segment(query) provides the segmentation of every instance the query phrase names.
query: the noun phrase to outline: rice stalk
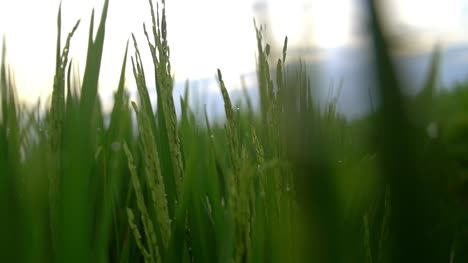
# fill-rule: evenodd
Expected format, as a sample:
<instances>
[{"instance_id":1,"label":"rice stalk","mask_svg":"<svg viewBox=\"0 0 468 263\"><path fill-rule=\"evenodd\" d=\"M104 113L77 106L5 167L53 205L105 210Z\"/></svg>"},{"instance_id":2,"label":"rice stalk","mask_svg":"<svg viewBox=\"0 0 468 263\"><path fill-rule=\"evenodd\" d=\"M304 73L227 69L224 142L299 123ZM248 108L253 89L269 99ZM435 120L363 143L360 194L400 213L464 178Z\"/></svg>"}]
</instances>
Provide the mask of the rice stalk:
<instances>
[{"instance_id":1,"label":"rice stalk","mask_svg":"<svg viewBox=\"0 0 468 263\"><path fill-rule=\"evenodd\" d=\"M164 139L163 144L167 142L167 147L169 151L168 156L169 156L176 187L176 196L180 196L184 171L182 157L181 143L178 128L173 96L172 92L174 83L173 79L171 75L170 50L167 40L167 26L165 6L165 1L162 0L161 19L159 16L159 8L157 8L155 17L154 7L152 1L153 0L149 0L152 19L152 27L154 44L151 43L150 38L144 26L144 32L146 36L153 60L154 67L156 88L158 96L157 100L158 114L158 122L161 133L159 137Z\"/></svg>"},{"instance_id":2,"label":"rice stalk","mask_svg":"<svg viewBox=\"0 0 468 263\"><path fill-rule=\"evenodd\" d=\"M140 247L140 251L145 257L149 262L161 262L161 259L158 245L157 244L157 240L152 221L145 203L144 199L143 190L139 181L137 174L136 167L134 163L132 155L126 143L124 141L124 150L127 156L129 169L130 170L132 183L136 198L137 207L141 215L141 220L148 248ZM131 209L127 209L128 217L130 226L134 225L134 218L133 213L128 213ZM132 230L135 238L139 240L141 236L138 231Z\"/></svg>"},{"instance_id":3,"label":"rice stalk","mask_svg":"<svg viewBox=\"0 0 468 263\"><path fill-rule=\"evenodd\" d=\"M60 178L63 172L62 168L63 156L63 146L62 142L63 138L64 121L66 108L65 107L65 73L67 66L70 70L71 67L68 63L68 55L72 38L79 25L80 21L79 19L67 37L66 44L60 52L61 44L61 7L60 5L57 21L58 32L57 41L57 61L52 94L52 104L50 109L51 115L50 126L51 148L52 159L54 171L49 174L49 194L50 216L50 226L52 235L52 239L56 242L56 230L55 228L57 224L59 207L58 206L60 182Z\"/></svg>"},{"instance_id":4,"label":"rice stalk","mask_svg":"<svg viewBox=\"0 0 468 263\"><path fill-rule=\"evenodd\" d=\"M159 164L159 156L154 138L152 134L148 119L148 116L144 115L144 111L139 111L135 103L131 103L136 113L140 127L141 139L140 144L142 147L143 156L145 167L146 182L151 194L151 198L154 208L157 225L161 235L161 241L163 249L167 249L171 233L171 221L169 217L165 186L164 183Z\"/></svg>"}]
</instances>

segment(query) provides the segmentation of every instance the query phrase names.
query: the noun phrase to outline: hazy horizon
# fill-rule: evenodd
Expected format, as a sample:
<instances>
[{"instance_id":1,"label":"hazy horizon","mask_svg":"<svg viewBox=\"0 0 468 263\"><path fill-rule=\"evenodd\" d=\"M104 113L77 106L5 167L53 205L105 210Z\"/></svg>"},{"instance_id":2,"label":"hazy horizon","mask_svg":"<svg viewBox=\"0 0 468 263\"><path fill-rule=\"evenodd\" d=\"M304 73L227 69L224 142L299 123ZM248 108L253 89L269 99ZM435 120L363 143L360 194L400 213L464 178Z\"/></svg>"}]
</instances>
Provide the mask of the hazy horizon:
<instances>
[{"instance_id":1,"label":"hazy horizon","mask_svg":"<svg viewBox=\"0 0 468 263\"><path fill-rule=\"evenodd\" d=\"M227 2L212 0L191 1L187 0L167 1L168 34L171 50L171 60L176 81L182 82L188 79L194 81L214 77L217 68L221 69L228 88L235 89L240 87L240 77L255 71L256 38L252 20L255 16L259 23L268 23L268 36L274 49L280 49L285 35L289 37L290 62L295 49L318 50L313 56L304 58L322 62L335 61L340 49L359 48L366 44L367 33L364 1L360 0L296 0L287 2L275 0L246 0ZM60 0L44 0L0 1L0 34L6 37L8 62L14 70L20 99L29 102L35 102L40 97L45 100L51 93L55 64L56 20ZM468 0L395 1L380 0L389 14L388 25L390 35L402 45L401 56L409 56L430 51L436 43L449 45L468 43L468 31L464 28L468 23L468 18L464 18L468 10ZM133 32L136 36L146 64L150 65L149 54L142 28L143 23L151 23L147 0L133 1L110 1L100 82L100 91L106 98L116 88L125 46ZM70 55L83 74L91 10L93 6L99 15L103 4L103 0L86 0L80 1L62 0L62 38L66 37L76 20L81 19L80 27L72 41ZM135 90L133 78L128 69L128 89ZM154 79L148 71L148 80ZM133 54L132 42L129 55Z\"/></svg>"}]
</instances>

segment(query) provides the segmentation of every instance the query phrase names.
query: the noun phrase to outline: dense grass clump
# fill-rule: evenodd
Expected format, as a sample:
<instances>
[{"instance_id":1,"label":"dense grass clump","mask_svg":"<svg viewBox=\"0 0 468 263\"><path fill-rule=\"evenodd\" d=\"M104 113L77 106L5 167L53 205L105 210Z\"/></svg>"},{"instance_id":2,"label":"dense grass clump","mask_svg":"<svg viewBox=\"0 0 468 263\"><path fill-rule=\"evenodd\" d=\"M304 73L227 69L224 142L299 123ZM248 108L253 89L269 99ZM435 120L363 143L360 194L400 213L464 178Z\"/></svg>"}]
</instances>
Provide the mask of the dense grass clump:
<instances>
[{"instance_id":1,"label":"dense grass clump","mask_svg":"<svg viewBox=\"0 0 468 263\"><path fill-rule=\"evenodd\" d=\"M155 8L150 0L151 26L142 28L147 40L143 47L150 49L153 67L143 66L139 43L133 37L132 80L124 79L129 47L123 52L122 68L110 116L104 113L100 104L98 86L109 2L106 1L94 36L94 12L91 21L85 72L82 81L72 74L68 53L78 21L62 45L61 11L58 15L56 67L51 99L45 110L23 106L16 98L14 80L5 59L6 49L4 43L0 68L1 116L0 121L0 261L5 262L462 262L468 261L467 186L468 146L466 109L468 90L461 84L451 92L436 92L439 55L435 53L426 84L416 99L402 96L404 84L398 81L373 1L368 1L380 102L370 114L358 120L348 121L337 113L335 100L320 108L314 97L314 82L303 63L287 63L287 37L281 55L273 69L270 47L263 39L263 27L255 25L257 41L257 73L260 98L258 113L250 107L242 111L235 107L218 68L217 77L225 108L225 120L220 124L200 120L189 104L189 86L181 98L174 98L164 1ZM139 101L130 101L125 85L126 81L136 81ZM148 86L156 86L157 109L153 111ZM181 117L177 117L174 99L180 99ZM145 72L154 71L155 80L147 80Z\"/></svg>"}]
</instances>

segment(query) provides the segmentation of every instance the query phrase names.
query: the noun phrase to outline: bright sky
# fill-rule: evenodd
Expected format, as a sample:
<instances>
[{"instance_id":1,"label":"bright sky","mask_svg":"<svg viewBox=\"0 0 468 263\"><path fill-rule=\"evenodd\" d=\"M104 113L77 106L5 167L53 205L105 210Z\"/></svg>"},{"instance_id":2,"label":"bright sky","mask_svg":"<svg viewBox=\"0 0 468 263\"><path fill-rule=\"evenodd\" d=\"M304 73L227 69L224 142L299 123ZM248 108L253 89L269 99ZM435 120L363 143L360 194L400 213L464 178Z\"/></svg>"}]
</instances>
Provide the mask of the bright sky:
<instances>
[{"instance_id":1,"label":"bright sky","mask_svg":"<svg viewBox=\"0 0 468 263\"><path fill-rule=\"evenodd\" d=\"M252 19L255 15L254 4L267 1L271 36L274 41L273 46L280 47L286 34L290 40L290 48L301 46L314 46L327 49L335 47L357 45L362 36L358 34L363 13L361 0L238 0L234 1L220 0L167 0L168 33L171 49L171 60L177 81L214 77L217 68L221 68L229 88L239 86L239 75L255 71L255 36ZM46 98L51 92L55 58L56 16L60 0L0 0L0 35L6 35L8 60L14 68L19 96L26 101L33 102L40 96ZM467 25L467 0L381 0L392 13L392 19L395 30L400 32L402 28L424 33L430 32L430 39L459 40ZM150 23L148 0L111 0L110 4L100 82L101 92L110 94L117 84L124 48L127 40L132 32L136 34L143 57L149 58L149 54L142 31L142 22ZM96 17L99 17L104 0L62 0L63 39L77 20L81 18L81 24L72 42L70 54L79 64L83 73L91 8L96 7ZM129 73L129 88L135 85ZM144 63L152 67L148 58Z\"/></svg>"},{"instance_id":2,"label":"bright sky","mask_svg":"<svg viewBox=\"0 0 468 263\"><path fill-rule=\"evenodd\" d=\"M464 43L468 42L468 0L405 0L380 0L386 3L386 9L390 11L393 15L389 17L392 19L393 33L405 37L408 42L422 50L430 50L436 43L443 44L449 44Z\"/></svg>"}]
</instances>

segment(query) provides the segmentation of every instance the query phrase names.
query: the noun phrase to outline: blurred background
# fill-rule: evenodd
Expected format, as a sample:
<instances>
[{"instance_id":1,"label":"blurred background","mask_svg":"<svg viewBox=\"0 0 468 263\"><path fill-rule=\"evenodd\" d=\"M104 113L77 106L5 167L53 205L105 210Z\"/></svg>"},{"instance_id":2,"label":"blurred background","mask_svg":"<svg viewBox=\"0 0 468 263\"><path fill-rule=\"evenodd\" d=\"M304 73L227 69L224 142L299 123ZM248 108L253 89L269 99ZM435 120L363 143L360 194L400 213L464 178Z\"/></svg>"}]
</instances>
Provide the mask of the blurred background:
<instances>
[{"instance_id":1,"label":"blurred background","mask_svg":"<svg viewBox=\"0 0 468 263\"><path fill-rule=\"evenodd\" d=\"M210 115L223 116L223 105L215 77L216 69L222 69L227 88L234 98L242 98L241 75L253 100L258 99L256 84L255 62L256 43L253 17L260 24L267 25L266 37L274 52L280 52L285 35L289 37L288 60L291 64L302 58L314 75L320 74L318 94L323 99L328 99L332 85L335 93L340 90L338 110L350 118L361 116L369 110L369 91L374 88L374 81L368 77L372 67L372 58L369 54L368 21L363 0L294 0L290 1L268 0L246 0L230 1L208 0L193 1L187 0L172 0L167 3L169 42L177 92L183 89L186 80L190 80L193 104L206 104ZM436 45L442 48L443 57L440 82L442 87L452 86L455 82L465 80L468 72L468 0L379 0L386 15L387 33L394 46L393 51L397 68L411 77L407 79L414 94L422 84L429 61L429 55ZM56 26L56 14L60 0L24 0L18 1L0 0L0 34L7 38L8 60L14 70L20 99L28 103L35 103L39 98L46 99L51 95L53 78ZM117 88L117 80L113 77L119 72L120 62L127 41L133 32L139 42L144 43L142 24L151 22L146 0L130 1L120 1L111 2L104 51L100 88L105 110L110 110L113 91ZM70 30L78 18L81 24L72 43L70 54L74 61L75 71L83 75L87 41L87 32L92 8L96 8L97 14L101 12L103 0L62 0L64 31ZM149 49L142 48L144 63L150 65ZM136 85L129 77L128 87L132 95L136 95Z\"/></svg>"}]
</instances>

